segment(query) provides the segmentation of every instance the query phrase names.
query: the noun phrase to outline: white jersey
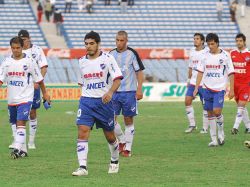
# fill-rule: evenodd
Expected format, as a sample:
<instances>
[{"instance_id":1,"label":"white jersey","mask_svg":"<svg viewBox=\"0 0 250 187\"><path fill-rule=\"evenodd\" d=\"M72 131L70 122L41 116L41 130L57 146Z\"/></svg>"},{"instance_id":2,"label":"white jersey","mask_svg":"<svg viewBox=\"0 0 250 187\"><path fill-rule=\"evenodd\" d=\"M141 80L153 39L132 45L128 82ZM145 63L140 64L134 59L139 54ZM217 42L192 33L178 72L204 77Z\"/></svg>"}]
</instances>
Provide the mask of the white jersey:
<instances>
[{"instance_id":1,"label":"white jersey","mask_svg":"<svg viewBox=\"0 0 250 187\"><path fill-rule=\"evenodd\" d=\"M190 80L190 84L192 85L196 85L196 80L198 72L197 71L197 66L200 62L201 64L201 59L202 59L204 55L209 49L205 47L205 48L199 51L198 51L194 48L193 47L190 51L189 68L193 69L192 70L192 75ZM200 84L201 86L202 84L202 80Z\"/></svg>"},{"instance_id":2,"label":"white jersey","mask_svg":"<svg viewBox=\"0 0 250 187\"><path fill-rule=\"evenodd\" d=\"M101 52L100 56L95 59L88 59L86 55L80 59L79 60L79 66L81 75L79 81L78 79L78 83L82 85L82 96L86 97L97 98L101 98L111 87L114 79L122 78L122 74L121 71L118 66L117 63L112 55L102 52Z\"/></svg>"},{"instance_id":3,"label":"white jersey","mask_svg":"<svg viewBox=\"0 0 250 187\"><path fill-rule=\"evenodd\" d=\"M47 60L42 48L36 45L34 45L32 44L31 48L24 50L25 49L21 50L24 51L22 52L29 56L33 58L38 65L40 69L43 67L47 67L48 65Z\"/></svg>"},{"instance_id":4,"label":"white jersey","mask_svg":"<svg viewBox=\"0 0 250 187\"><path fill-rule=\"evenodd\" d=\"M11 107L12 106L18 105L24 103L31 102L33 101L34 91L34 83L31 81L39 82L43 81L43 78L37 65L33 59L24 54L24 58L20 59L21 60L16 60L11 57L6 58L1 65L0 72L0 81L2 82L6 82L7 84L8 99L8 103Z\"/></svg>"},{"instance_id":5,"label":"white jersey","mask_svg":"<svg viewBox=\"0 0 250 187\"><path fill-rule=\"evenodd\" d=\"M206 88L216 92L221 91L226 89L226 87L228 80L228 76L233 73L234 73L234 69L232 61L230 56L226 51L222 50L219 54L212 54L208 52L204 54L204 57L201 62L197 67L197 71L203 72L203 84Z\"/></svg>"}]
</instances>

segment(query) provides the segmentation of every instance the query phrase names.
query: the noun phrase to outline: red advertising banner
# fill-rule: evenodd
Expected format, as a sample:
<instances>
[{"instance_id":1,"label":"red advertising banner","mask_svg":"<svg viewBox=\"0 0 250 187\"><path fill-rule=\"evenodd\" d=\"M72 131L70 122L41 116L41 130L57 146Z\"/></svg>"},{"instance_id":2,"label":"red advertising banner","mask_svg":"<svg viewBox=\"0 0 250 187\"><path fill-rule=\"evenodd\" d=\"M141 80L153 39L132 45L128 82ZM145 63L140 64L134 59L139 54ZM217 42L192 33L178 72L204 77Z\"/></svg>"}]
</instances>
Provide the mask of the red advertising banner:
<instances>
[{"instance_id":1,"label":"red advertising banner","mask_svg":"<svg viewBox=\"0 0 250 187\"><path fill-rule=\"evenodd\" d=\"M188 59L188 50L182 49L159 48L157 49L135 49L138 53L142 60L143 59ZM53 57L73 59L78 59L85 55L86 54L86 50L84 49L44 49L45 55L49 57ZM11 52L9 48L0 48L0 55L4 56L10 54ZM107 52L111 50L111 49L104 49L102 50Z\"/></svg>"}]
</instances>

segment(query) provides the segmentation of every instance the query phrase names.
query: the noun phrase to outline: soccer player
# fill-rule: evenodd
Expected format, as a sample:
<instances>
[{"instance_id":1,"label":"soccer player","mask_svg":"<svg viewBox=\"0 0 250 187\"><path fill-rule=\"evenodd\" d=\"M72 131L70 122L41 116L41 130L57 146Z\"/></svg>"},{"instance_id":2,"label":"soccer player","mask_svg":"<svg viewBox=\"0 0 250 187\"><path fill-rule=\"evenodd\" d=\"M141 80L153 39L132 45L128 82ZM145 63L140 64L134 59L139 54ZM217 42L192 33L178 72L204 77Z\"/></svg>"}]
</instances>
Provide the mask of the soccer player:
<instances>
[{"instance_id":1,"label":"soccer player","mask_svg":"<svg viewBox=\"0 0 250 187\"><path fill-rule=\"evenodd\" d=\"M208 111L208 118L210 129L211 142L207 145L211 147L225 144L224 127L224 121L223 117L222 112L224 101L224 97L227 83L229 77L230 81L230 88L228 96L231 100L234 96L234 71L233 64L231 60L230 55L225 51L219 48L219 37L213 33L209 33L206 37L206 41L209 48L209 52L205 53L203 58L200 64L198 64L197 69L198 73L197 78L195 89L193 95L195 97L198 91L201 80L203 80L203 85L205 88L203 92L205 94L203 95L205 102L204 109ZM216 125L218 128L218 140L217 137L217 130Z\"/></svg>"},{"instance_id":2,"label":"soccer player","mask_svg":"<svg viewBox=\"0 0 250 187\"><path fill-rule=\"evenodd\" d=\"M231 58L233 62L235 70L234 83L235 81L234 88L235 96L235 100L237 104L237 114L236 116L234 125L232 130L231 131L232 134L236 134L238 133L238 129L242 119L244 123L246 128L245 132L250 134L250 123L248 113L246 106L250 98L250 66L250 52L246 47L246 37L244 34L240 33L241 34L237 34L235 38L237 49L231 51Z\"/></svg>"},{"instance_id":3,"label":"soccer player","mask_svg":"<svg viewBox=\"0 0 250 187\"><path fill-rule=\"evenodd\" d=\"M127 46L128 36L127 32L123 31L119 31L116 36L116 48L109 52L111 53L116 60L122 72L124 78L121 82L121 86L118 89L113 98L114 99L114 103L116 114L116 118L115 133L119 140L119 150L122 156L127 157L131 156L131 151L135 130L133 117L137 115L137 101L143 98L142 88L143 80L143 73L144 67L142 62L139 56L135 50ZM125 128L125 135L123 132L120 125L117 120L117 115L120 115L122 109L122 114L124 118Z\"/></svg>"},{"instance_id":4,"label":"soccer player","mask_svg":"<svg viewBox=\"0 0 250 187\"><path fill-rule=\"evenodd\" d=\"M76 123L78 127L77 154L80 167L71 174L74 176L81 176L88 175L87 165L88 145L88 141L91 129L95 123L97 128L102 128L105 136L109 144L109 149L111 153L111 161L109 167L108 173L117 173L119 169L119 145L114 133L114 111L112 101L113 93L117 90L120 85L120 81L122 78L122 74L113 56L100 51L100 44L101 40L99 34L93 31L91 31L85 35L84 41L87 52L87 55L83 57L79 60L79 69L81 74L81 78L78 82L82 87L82 95L79 102L79 110L78 108Z\"/></svg>"},{"instance_id":5,"label":"soccer player","mask_svg":"<svg viewBox=\"0 0 250 187\"><path fill-rule=\"evenodd\" d=\"M46 58L42 49L38 46L31 43L29 32L26 30L20 30L18 34L18 36L22 38L24 42L23 50L23 54L24 53L34 59L35 61L38 65L40 69L42 76L45 77L47 70L48 64ZM31 149L36 149L35 142L35 137L37 129L38 124L37 119L37 110L38 108L39 110L41 101L40 90L39 86L36 87L34 93L34 97L30 114L29 129L29 137L28 148ZM12 131L14 135L16 130L16 129L15 125L12 125ZM14 141L13 142L9 147L9 148L13 148L14 144L13 145ZM26 146L26 145L27 144L23 145Z\"/></svg>"},{"instance_id":6,"label":"soccer player","mask_svg":"<svg viewBox=\"0 0 250 187\"><path fill-rule=\"evenodd\" d=\"M196 127L194 111L192 104L193 98L194 100L193 93L193 92L195 88L196 80L198 72L196 71L197 67L198 64L201 63L201 60L205 52L209 51L208 50L204 45L205 39L204 35L200 33L195 33L194 36L194 48L191 49L190 54L189 66L188 75L187 87L187 91L185 99L186 113L189 122L189 126L185 131L186 133L190 133L194 131L197 127ZM203 109L203 127L200 133L205 134L207 133L208 128L208 124L207 111ZM199 86L198 92L200 99L203 105L202 81Z\"/></svg>"},{"instance_id":7,"label":"soccer player","mask_svg":"<svg viewBox=\"0 0 250 187\"><path fill-rule=\"evenodd\" d=\"M15 144L14 148L11 153L12 158L14 159L27 156L27 150L23 149L23 146L26 142L26 132L25 127L26 123L29 119L29 116L32 104L34 93L34 85L33 81L40 85L43 95L44 100L50 102L50 97L46 93L45 86L43 82L43 78L35 61L30 57L24 53L22 53L22 49L24 45L24 43L21 37L15 37L10 40L10 44L12 52L12 56L5 59L2 64L0 70L0 86L5 82L7 83L8 101L8 106L10 121L10 123L16 126Z\"/></svg>"}]
</instances>

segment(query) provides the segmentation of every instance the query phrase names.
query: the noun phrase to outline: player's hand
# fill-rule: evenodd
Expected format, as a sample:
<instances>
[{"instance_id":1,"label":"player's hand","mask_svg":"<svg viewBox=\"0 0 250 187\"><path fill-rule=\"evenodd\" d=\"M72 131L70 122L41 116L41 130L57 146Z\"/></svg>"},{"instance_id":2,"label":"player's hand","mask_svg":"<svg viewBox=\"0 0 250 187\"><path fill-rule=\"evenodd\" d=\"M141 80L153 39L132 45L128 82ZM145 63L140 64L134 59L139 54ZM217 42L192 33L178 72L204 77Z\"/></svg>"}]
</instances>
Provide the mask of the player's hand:
<instances>
[{"instance_id":1,"label":"player's hand","mask_svg":"<svg viewBox=\"0 0 250 187\"><path fill-rule=\"evenodd\" d=\"M193 93L193 97L197 97L196 96L198 93L198 88L195 88L194 92Z\"/></svg>"},{"instance_id":2,"label":"player's hand","mask_svg":"<svg viewBox=\"0 0 250 187\"><path fill-rule=\"evenodd\" d=\"M38 83L34 83L34 89L38 89L39 88L39 84Z\"/></svg>"},{"instance_id":3,"label":"player's hand","mask_svg":"<svg viewBox=\"0 0 250 187\"><path fill-rule=\"evenodd\" d=\"M234 90L230 90L228 96L229 100L233 99L234 97Z\"/></svg>"},{"instance_id":4,"label":"player's hand","mask_svg":"<svg viewBox=\"0 0 250 187\"><path fill-rule=\"evenodd\" d=\"M141 100L143 97L143 95L142 90L137 90L136 93L136 98L137 100Z\"/></svg>"},{"instance_id":5,"label":"player's hand","mask_svg":"<svg viewBox=\"0 0 250 187\"><path fill-rule=\"evenodd\" d=\"M108 91L107 93L103 95L102 100L103 103L106 104L110 102L112 98L113 94L113 92L112 91Z\"/></svg>"},{"instance_id":6,"label":"player's hand","mask_svg":"<svg viewBox=\"0 0 250 187\"><path fill-rule=\"evenodd\" d=\"M48 94L44 94L46 95L43 95L43 101L44 99L43 104L46 110L50 108L51 108L51 103L50 96Z\"/></svg>"}]
</instances>

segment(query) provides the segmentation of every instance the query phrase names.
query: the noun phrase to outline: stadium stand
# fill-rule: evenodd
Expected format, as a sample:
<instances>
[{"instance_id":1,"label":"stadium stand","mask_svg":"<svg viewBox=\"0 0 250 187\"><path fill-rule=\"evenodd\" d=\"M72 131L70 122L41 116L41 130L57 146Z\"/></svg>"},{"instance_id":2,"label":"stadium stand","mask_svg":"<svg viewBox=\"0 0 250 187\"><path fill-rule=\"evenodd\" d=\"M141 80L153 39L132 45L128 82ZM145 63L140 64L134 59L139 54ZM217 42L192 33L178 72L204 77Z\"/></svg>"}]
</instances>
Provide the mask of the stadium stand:
<instances>
[{"instance_id":1,"label":"stadium stand","mask_svg":"<svg viewBox=\"0 0 250 187\"><path fill-rule=\"evenodd\" d=\"M3 2L5 3L0 5L0 47L9 47L9 39L17 35L18 31L22 29L26 29L30 32L33 43L34 43L42 47L49 47L47 42L42 31L36 21L36 19L31 7L30 8L30 4L22 4L20 0L6 0Z\"/></svg>"},{"instance_id":2,"label":"stadium stand","mask_svg":"<svg viewBox=\"0 0 250 187\"><path fill-rule=\"evenodd\" d=\"M191 39L194 32L200 32L204 34L211 32L216 32L220 37L222 47L229 48L233 47L234 43L233 39L235 35L239 30L237 23L231 22L230 18L228 1L223 0L224 8L222 18L223 22L217 22L216 4L216 0L139 0L135 1L135 5L131 7L129 6L126 14L120 13L120 7L113 0L110 6L105 6L103 0L98 0L94 6L94 13L88 14L85 10L82 12L78 11L77 3L73 0L72 12L64 14L65 20L64 25L66 42L69 48L79 48L83 46L83 35L91 30L94 30L100 33L102 38L102 46L106 48L110 48L114 47L114 39L115 33L119 30L126 30L129 34L129 44L131 47L144 48L163 48L167 47L172 48L190 48L193 44ZM62 10L64 10L64 0L57 0L56 6Z\"/></svg>"}]
</instances>

